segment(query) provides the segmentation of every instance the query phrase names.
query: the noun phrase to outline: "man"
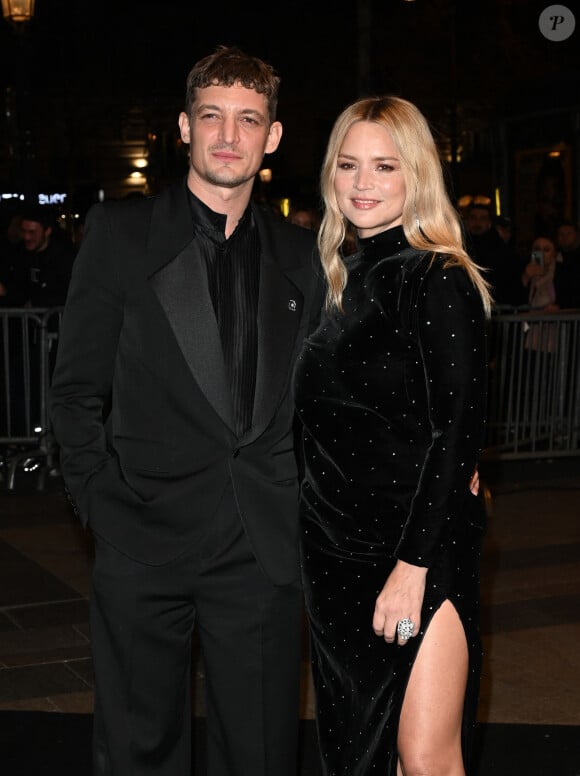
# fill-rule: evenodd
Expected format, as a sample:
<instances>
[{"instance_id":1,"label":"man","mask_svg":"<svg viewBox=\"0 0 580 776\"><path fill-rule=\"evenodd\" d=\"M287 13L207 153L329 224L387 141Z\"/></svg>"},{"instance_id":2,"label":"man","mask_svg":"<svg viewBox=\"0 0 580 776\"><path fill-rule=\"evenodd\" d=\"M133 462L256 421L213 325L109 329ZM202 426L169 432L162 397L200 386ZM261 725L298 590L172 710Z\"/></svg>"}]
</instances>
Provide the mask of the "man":
<instances>
[{"instance_id":1,"label":"man","mask_svg":"<svg viewBox=\"0 0 580 776\"><path fill-rule=\"evenodd\" d=\"M580 262L580 227L571 220L563 220L558 225L556 234L557 244L561 257L561 259L564 263L569 260L576 262Z\"/></svg>"},{"instance_id":2,"label":"man","mask_svg":"<svg viewBox=\"0 0 580 776\"><path fill-rule=\"evenodd\" d=\"M28 203L20 212L20 244L13 254L13 259L7 282L7 294L10 304L14 306L45 307L54 307L63 305L65 301L76 251L72 242L56 225L50 208Z\"/></svg>"},{"instance_id":3,"label":"man","mask_svg":"<svg viewBox=\"0 0 580 776\"><path fill-rule=\"evenodd\" d=\"M561 308L570 309L580 308L580 227L571 220L563 220L558 225L556 233L556 244L558 251L556 280L558 297Z\"/></svg>"},{"instance_id":4,"label":"man","mask_svg":"<svg viewBox=\"0 0 580 776\"><path fill-rule=\"evenodd\" d=\"M511 247L513 245L514 233L512 219L503 215L499 215L494 220L495 229L502 240L505 244Z\"/></svg>"},{"instance_id":5,"label":"man","mask_svg":"<svg viewBox=\"0 0 580 776\"><path fill-rule=\"evenodd\" d=\"M519 305L521 293L519 281L520 266L513 252L500 236L495 228L490 208L483 204L473 202L468 209L465 220L466 232L466 242L468 253L479 266L486 270L485 276L492 286L492 294L497 305Z\"/></svg>"},{"instance_id":6,"label":"man","mask_svg":"<svg viewBox=\"0 0 580 776\"><path fill-rule=\"evenodd\" d=\"M297 552L297 466L293 445L292 370L304 338L317 323L321 302L314 234L275 217L250 199L253 183L264 156L277 150L283 126L275 119L279 79L269 65L234 48L221 47L195 65L188 76L185 109L179 116L180 135L190 150L188 177L156 197L97 205L89 212L66 306L51 399L51 412L66 484L82 522L93 530L96 554L91 595L91 633L95 672L94 772L100 776L184 776L190 772L190 647L194 622L198 628L206 675L209 776L295 776L302 605Z\"/></svg>"}]
</instances>

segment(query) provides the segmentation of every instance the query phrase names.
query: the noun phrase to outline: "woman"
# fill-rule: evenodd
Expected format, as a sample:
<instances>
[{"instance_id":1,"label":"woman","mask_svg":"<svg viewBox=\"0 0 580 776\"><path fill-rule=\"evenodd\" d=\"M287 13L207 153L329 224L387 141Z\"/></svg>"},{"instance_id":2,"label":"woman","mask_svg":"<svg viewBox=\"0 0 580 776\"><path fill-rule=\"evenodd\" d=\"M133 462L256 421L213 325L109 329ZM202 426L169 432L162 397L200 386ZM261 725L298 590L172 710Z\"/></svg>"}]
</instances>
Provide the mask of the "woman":
<instances>
[{"instance_id":1,"label":"woman","mask_svg":"<svg viewBox=\"0 0 580 776\"><path fill-rule=\"evenodd\" d=\"M479 582L478 567L485 515L468 485L483 441L487 371L484 334L490 305L489 287L463 249L459 217L447 197L437 150L425 119L415 106L402 99L388 96L361 99L343 110L332 130L321 174L324 214L318 241L328 285L326 310L319 328L306 342L296 371L296 399L302 430L305 471L301 502L303 575L311 632L312 662L323 769L327 776L463 774L475 721L481 659L478 619ZM356 228L360 250L343 260L340 247L350 224Z\"/></svg>"},{"instance_id":2,"label":"woman","mask_svg":"<svg viewBox=\"0 0 580 776\"><path fill-rule=\"evenodd\" d=\"M532 310L542 310L549 313L556 312L560 309L557 303L555 280L558 253L555 241L551 238L546 236L538 236L532 241L531 252L531 258L524 268L521 279L523 288L526 289L528 302Z\"/></svg>"}]
</instances>

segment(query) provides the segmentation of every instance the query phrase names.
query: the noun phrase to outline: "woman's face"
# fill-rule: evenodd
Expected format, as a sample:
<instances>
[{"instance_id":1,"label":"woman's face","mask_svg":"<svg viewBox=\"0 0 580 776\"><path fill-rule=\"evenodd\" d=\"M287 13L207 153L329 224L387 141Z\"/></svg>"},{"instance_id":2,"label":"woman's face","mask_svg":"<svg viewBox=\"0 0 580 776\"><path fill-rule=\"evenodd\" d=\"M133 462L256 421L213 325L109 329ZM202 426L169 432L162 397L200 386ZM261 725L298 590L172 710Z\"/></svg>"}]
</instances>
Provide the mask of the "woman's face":
<instances>
[{"instance_id":1,"label":"woman's face","mask_svg":"<svg viewBox=\"0 0 580 776\"><path fill-rule=\"evenodd\" d=\"M339 208L344 216L355 226L360 237L371 237L387 229L402 223L402 214L406 196L406 189L397 151L388 130L373 122L360 121L354 124L346 134L338 155L334 186Z\"/></svg>"},{"instance_id":2,"label":"woman's face","mask_svg":"<svg viewBox=\"0 0 580 776\"><path fill-rule=\"evenodd\" d=\"M542 251L544 262L544 269L547 270L555 263L557 254L555 245L549 238L536 238L532 244L532 251Z\"/></svg>"}]
</instances>

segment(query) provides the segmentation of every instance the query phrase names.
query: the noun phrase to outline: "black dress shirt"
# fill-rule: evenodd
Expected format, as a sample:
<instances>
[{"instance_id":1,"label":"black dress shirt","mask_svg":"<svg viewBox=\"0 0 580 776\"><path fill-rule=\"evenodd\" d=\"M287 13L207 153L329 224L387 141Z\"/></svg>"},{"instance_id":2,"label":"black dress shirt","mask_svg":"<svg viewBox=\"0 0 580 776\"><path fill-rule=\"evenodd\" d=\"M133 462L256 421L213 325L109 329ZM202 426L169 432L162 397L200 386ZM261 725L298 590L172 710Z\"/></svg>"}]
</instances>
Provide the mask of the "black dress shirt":
<instances>
[{"instance_id":1,"label":"black dress shirt","mask_svg":"<svg viewBox=\"0 0 580 776\"><path fill-rule=\"evenodd\" d=\"M233 398L237 435L241 436L251 427L256 379L258 338L257 320L260 268L260 251L259 236L248 206L232 235L225 239L226 216L213 211L190 192L190 200L196 231L196 244L201 258L206 264L209 290L217 320L227 370Z\"/></svg>"}]
</instances>

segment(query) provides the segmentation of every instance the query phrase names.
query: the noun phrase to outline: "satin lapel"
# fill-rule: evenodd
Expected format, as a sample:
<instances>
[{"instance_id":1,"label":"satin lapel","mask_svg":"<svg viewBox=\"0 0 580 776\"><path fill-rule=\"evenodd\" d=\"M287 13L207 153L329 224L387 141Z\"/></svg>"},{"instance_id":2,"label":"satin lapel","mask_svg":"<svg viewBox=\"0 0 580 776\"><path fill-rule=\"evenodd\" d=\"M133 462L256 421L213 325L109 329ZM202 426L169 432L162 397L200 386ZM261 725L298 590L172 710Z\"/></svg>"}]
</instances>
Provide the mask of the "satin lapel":
<instances>
[{"instance_id":1,"label":"satin lapel","mask_svg":"<svg viewBox=\"0 0 580 776\"><path fill-rule=\"evenodd\" d=\"M278 405L292 366L292 358L302 315L304 301L303 294L290 278L280 267L275 258L276 250L271 233L262 217L257 219L262 249L261 254L260 285L258 309L258 352L256 384L252 427L244 437L244 442L249 442L258 437L269 423Z\"/></svg>"},{"instance_id":2,"label":"satin lapel","mask_svg":"<svg viewBox=\"0 0 580 776\"><path fill-rule=\"evenodd\" d=\"M168 224L172 223L176 231L169 230L168 243L163 242L161 233L168 233L167 201L154 217L151 232L149 263L160 267L150 275L149 281L164 310L188 366L195 380L220 417L230 428L234 428L233 404L227 379L220 336L207 284L206 272L193 247L191 218L185 198L187 229L173 211ZM177 254L168 254L168 246L182 245ZM183 247L183 238L188 236L189 242ZM177 201L178 211L183 206Z\"/></svg>"},{"instance_id":3,"label":"satin lapel","mask_svg":"<svg viewBox=\"0 0 580 776\"><path fill-rule=\"evenodd\" d=\"M188 200L188 193L185 180L171 186L156 198L152 213L147 240L146 269L149 276L171 261L190 243L194 236L194 227Z\"/></svg>"}]
</instances>

